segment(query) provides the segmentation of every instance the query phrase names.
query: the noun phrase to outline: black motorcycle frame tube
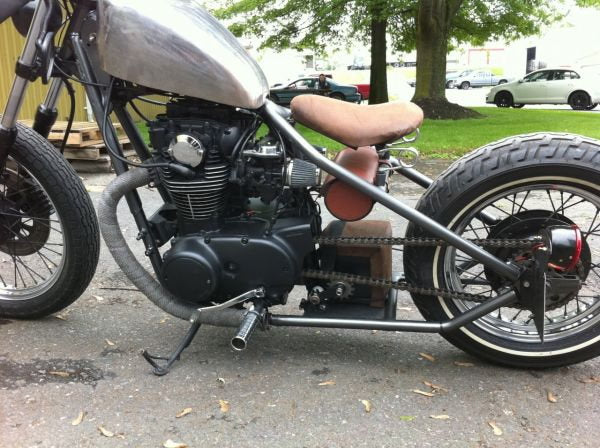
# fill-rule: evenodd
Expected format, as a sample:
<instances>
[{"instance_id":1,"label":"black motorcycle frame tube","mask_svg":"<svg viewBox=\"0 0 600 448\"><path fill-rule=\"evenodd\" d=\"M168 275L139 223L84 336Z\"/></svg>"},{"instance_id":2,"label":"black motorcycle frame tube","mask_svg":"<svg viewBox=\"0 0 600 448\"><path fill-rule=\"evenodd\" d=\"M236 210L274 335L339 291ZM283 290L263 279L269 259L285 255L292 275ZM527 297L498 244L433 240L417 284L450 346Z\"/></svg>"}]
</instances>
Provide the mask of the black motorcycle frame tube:
<instances>
[{"instance_id":1,"label":"black motorcycle frame tube","mask_svg":"<svg viewBox=\"0 0 600 448\"><path fill-rule=\"evenodd\" d=\"M129 139L136 153L142 162L143 161L147 160L151 157L148 146L145 143L139 131L125 105L120 102L113 102L114 112L125 133ZM170 195L163 184L158 184L157 189L162 199L166 203L171 203L172 201Z\"/></svg>"},{"instance_id":2,"label":"black motorcycle frame tube","mask_svg":"<svg viewBox=\"0 0 600 448\"><path fill-rule=\"evenodd\" d=\"M502 307L510 305L518 299L515 290L509 290L449 320L442 322L436 322L401 320L379 320L332 318L318 318L288 315L268 315L267 324L275 327L306 327L352 329L433 333L450 333Z\"/></svg>"},{"instance_id":3,"label":"black motorcycle frame tube","mask_svg":"<svg viewBox=\"0 0 600 448\"><path fill-rule=\"evenodd\" d=\"M514 283L521 277L521 269L515 265L505 262L473 243L463 238L434 220L400 201L376 186L360 178L319 153L316 149L301 136L296 129L277 113L276 106L268 99L265 104L259 111L268 124L275 126L284 136L312 162L329 174L355 188L375 201L408 220L420 226L437 238L444 240L450 245L455 247L491 269L496 273Z\"/></svg>"},{"instance_id":4,"label":"black motorcycle frame tube","mask_svg":"<svg viewBox=\"0 0 600 448\"><path fill-rule=\"evenodd\" d=\"M108 145L117 152L119 156L124 157L117 133L110 119L104 124L104 100L101 88L98 83L85 48L78 33L72 33L69 37L75 55L79 78L84 81L84 86L89 99L96 122L100 124L101 131ZM154 237L143 209L141 200L136 190L124 195L130 211L133 216L139 231L139 238L143 241L146 248L145 254L149 257L153 268L157 274L161 272L162 258L156 246ZM116 158L111 153L110 157L117 176L127 171L128 167L123 161ZM131 131L131 122L123 126ZM123 110L119 110L118 115L125 117ZM112 98L105 98L110 102Z\"/></svg>"}]
</instances>

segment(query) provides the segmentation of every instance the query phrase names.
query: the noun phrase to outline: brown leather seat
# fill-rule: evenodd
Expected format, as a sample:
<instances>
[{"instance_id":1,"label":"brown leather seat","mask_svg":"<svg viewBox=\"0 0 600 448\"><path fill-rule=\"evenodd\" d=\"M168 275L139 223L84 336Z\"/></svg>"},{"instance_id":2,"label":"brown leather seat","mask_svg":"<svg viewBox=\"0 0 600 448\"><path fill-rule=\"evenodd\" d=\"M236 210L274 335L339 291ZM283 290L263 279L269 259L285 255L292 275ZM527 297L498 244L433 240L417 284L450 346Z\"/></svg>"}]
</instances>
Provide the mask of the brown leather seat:
<instances>
[{"instance_id":1,"label":"brown leather seat","mask_svg":"<svg viewBox=\"0 0 600 448\"><path fill-rule=\"evenodd\" d=\"M293 118L298 122L330 138L354 148L392 142L415 131L423 123L423 113L420 107L410 102L392 102L374 105L360 105L316 95L300 95L292 99L291 106Z\"/></svg>"}]
</instances>

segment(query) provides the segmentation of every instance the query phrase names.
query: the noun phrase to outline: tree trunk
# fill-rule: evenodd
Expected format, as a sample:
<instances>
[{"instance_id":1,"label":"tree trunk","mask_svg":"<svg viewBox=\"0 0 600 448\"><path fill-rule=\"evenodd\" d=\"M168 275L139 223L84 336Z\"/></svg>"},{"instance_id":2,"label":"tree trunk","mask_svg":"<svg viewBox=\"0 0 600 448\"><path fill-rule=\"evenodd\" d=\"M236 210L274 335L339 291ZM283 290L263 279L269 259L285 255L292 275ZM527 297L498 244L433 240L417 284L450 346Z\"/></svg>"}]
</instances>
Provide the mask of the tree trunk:
<instances>
[{"instance_id":1,"label":"tree trunk","mask_svg":"<svg viewBox=\"0 0 600 448\"><path fill-rule=\"evenodd\" d=\"M378 13L373 13L371 23L371 56L370 79L370 87L369 104L375 104L388 102L387 72L386 55L387 50L386 39L387 19L378 17Z\"/></svg>"},{"instance_id":2,"label":"tree trunk","mask_svg":"<svg viewBox=\"0 0 600 448\"><path fill-rule=\"evenodd\" d=\"M420 0L417 18L417 63L416 88L413 101L421 106L424 110L426 117L431 118L465 118L478 115L476 112L448 102L445 95L446 71L446 57L448 49L448 39L452 19L460 7L462 0Z\"/></svg>"}]
</instances>

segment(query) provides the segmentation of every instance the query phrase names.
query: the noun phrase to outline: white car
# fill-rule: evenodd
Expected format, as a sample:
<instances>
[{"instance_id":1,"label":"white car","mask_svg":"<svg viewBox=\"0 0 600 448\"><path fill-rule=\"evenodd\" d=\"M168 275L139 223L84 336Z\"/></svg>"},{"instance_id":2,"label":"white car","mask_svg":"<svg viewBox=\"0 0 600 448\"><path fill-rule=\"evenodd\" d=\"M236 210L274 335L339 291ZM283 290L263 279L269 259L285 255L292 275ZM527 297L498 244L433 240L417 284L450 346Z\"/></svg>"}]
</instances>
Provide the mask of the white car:
<instances>
[{"instance_id":1,"label":"white car","mask_svg":"<svg viewBox=\"0 0 600 448\"><path fill-rule=\"evenodd\" d=\"M520 108L527 104L568 104L575 110L592 110L600 103L600 80L593 77L582 77L576 70L563 68L557 69L542 69L529 74L520 80L497 86L491 89L486 99L488 104L495 104L499 107L511 107Z\"/></svg>"}]
</instances>

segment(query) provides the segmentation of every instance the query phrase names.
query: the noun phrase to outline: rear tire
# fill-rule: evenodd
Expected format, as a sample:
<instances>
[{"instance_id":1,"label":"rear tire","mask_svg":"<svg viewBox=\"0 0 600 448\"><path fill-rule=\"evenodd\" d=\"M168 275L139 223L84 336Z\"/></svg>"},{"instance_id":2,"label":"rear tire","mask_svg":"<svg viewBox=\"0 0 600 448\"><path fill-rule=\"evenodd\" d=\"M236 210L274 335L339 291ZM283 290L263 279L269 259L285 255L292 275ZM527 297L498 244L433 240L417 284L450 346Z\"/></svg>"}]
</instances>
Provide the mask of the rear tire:
<instances>
[{"instance_id":1,"label":"rear tire","mask_svg":"<svg viewBox=\"0 0 600 448\"><path fill-rule=\"evenodd\" d=\"M581 290L574 296L563 297L559 308L548 308L546 316L553 321L547 325L544 344L540 341L526 309L519 318L517 306L502 308L502 314L494 312L444 337L454 345L469 353L495 363L518 367L533 368L555 367L587 360L600 354L600 282L596 268L600 240L596 228L600 207L600 141L579 136L562 134L534 134L509 138L486 146L460 159L441 175L418 202L416 209L467 238L485 238L495 231L493 226L485 226L478 218L480 210L493 211L502 221L495 225L502 227L510 218L511 232L521 219L527 232L538 231L531 228L535 213L544 224L550 220L577 224L586 234L584 245L591 247L588 260L577 268L577 275L590 266ZM460 252L450 247L424 248L406 247L404 254L404 263L407 281L411 284L474 292L489 288L497 293L493 275L483 269L477 276L476 263L460 257ZM416 295L412 297L423 316L430 321L445 321L474 306L473 302ZM430 236L418 226L409 223L407 237L425 237ZM567 200L570 194L574 195L569 207L559 201ZM553 205L547 204L546 195L555 201ZM490 207L499 204L500 210ZM587 198L581 204L578 198ZM493 202L502 197L503 202Z\"/></svg>"},{"instance_id":2,"label":"rear tire","mask_svg":"<svg viewBox=\"0 0 600 448\"><path fill-rule=\"evenodd\" d=\"M571 94L568 101L570 106L574 110L585 110L591 106L591 101L590 97L586 92L582 91L576 91Z\"/></svg>"},{"instance_id":3,"label":"rear tire","mask_svg":"<svg viewBox=\"0 0 600 448\"><path fill-rule=\"evenodd\" d=\"M526 105L524 104L513 104L512 108L513 106L513 108L520 109L524 107Z\"/></svg>"},{"instance_id":4,"label":"rear tire","mask_svg":"<svg viewBox=\"0 0 600 448\"><path fill-rule=\"evenodd\" d=\"M594 103L592 104L587 107L586 106L586 110L591 110L595 109L598 105L598 103Z\"/></svg>"},{"instance_id":5,"label":"rear tire","mask_svg":"<svg viewBox=\"0 0 600 448\"><path fill-rule=\"evenodd\" d=\"M3 204L12 204L9 212L6 205L0 210L1 228L9 238L1 247L3 258L12 259L21 272L13 278L7 268L2 266L2 279L0 283L0 316L12 318L37 318L49 315L66 307L76 300L86 289L94 274L99 256L99 230L93 205L80 179L70 165L48 141L29 128L18 124L18 135L9 157L2 181L4 187L1 193ZM47 208L45 217L21 217L15 220L15 216L22 216L24 210L32 210L33 198L24 206L15 206L13 196L7 190L6 176L16 173L24 181L35 187L36 195L33 199ZM30 226L47 224L51 230L39 247L26 253L29 258L19 261L24 254L12 251L10 247L33 247L23 232L27 227L25 222L30 222ZM30 193L21 193L24 197ZM37 265L41 266L36 273Z\"/></svg>"},{"instance_id":6,"label":"rear tire","mask_svg":"<svg viewBox=\"0 0 600 448\"><path fill-rule=\"evenodd\" d=\"M336 92L329 95L329 97L333 99L344 101L346 99L344 95L342 93Z\"/></svg>"}]
</instances>

